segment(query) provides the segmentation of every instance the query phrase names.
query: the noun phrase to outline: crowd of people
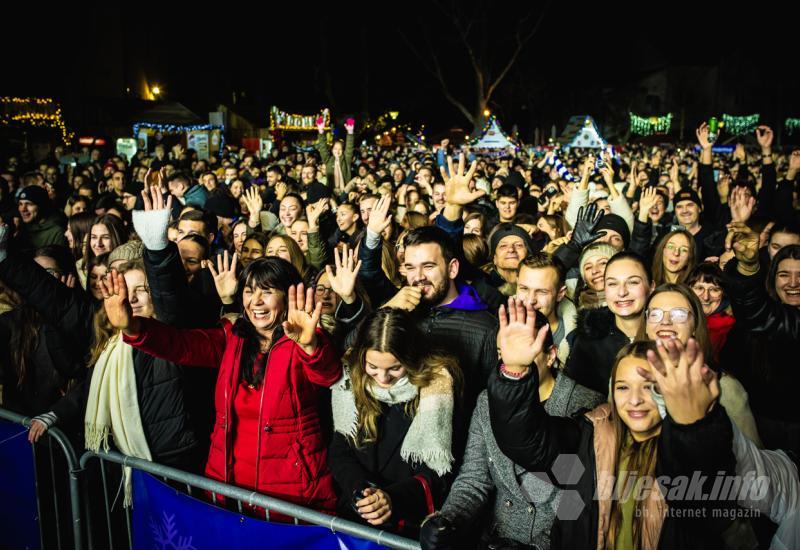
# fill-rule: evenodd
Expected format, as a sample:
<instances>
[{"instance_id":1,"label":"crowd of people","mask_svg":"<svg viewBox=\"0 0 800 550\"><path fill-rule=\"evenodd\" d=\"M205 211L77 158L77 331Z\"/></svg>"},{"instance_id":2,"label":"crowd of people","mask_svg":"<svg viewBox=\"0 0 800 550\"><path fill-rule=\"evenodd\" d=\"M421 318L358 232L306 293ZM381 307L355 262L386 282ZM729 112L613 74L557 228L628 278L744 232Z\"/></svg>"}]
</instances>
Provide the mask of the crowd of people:
<instances>
[{"instance_id":1,"label":"crowd of people","mask_svg":"<svg viewBox=\"0 0 800 550\"><path fill-rule=\"evenodd\" d=\"M794 406L800 338L800 150L777 150L770 127L761 126L731 153L715 153L704 123L694 144L651 146L632 144L602 150L474 151L444 141L435 148L355 146L353 120L346 121L344 141L332 140L321 125L314 152L278 147L264 159L231 145L205 159L179 145L138 152L129 159L96 148L75 152L77 164L59 163L63 150L30 167L11 157L0 169L0 362L3 406L32 417L31 443L57 425L90 450L109 448L415 538L426 548L754 548L758 543L786 549L798 544L800 408ZM692 500L654 483L639 496L610 494L608 484L632 474L646 480L702 477L700 498ZM766 476L771 487L764 498L718 497L711 489L718 476ZM564 479L564 456L576 457L581 466ZM577 495L583 504L570 516L568 499Z\"/></svg>"}]
</instances>

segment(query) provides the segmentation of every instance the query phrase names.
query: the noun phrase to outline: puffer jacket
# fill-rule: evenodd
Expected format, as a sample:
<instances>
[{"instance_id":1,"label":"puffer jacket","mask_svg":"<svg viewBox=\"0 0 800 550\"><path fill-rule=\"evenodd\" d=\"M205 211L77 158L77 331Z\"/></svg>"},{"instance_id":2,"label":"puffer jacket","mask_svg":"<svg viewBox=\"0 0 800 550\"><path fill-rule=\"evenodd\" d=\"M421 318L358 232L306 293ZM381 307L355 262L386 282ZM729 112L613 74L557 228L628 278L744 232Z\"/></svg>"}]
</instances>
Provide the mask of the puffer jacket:
<instances>
[{"instance_id":1,"label":"puffer jacket","mask_svg":"<svg viewBox=\"0 0 800 550\"><path fill-rule=\"evenodd\" d=\"M488 401L491 426L499 448L509 459L531 472L544 472L552 480L560 480L558 487L571 491L578 499L570 509L560 509L551 534L551 548L605 548L611 509L612 483L617 474L614 458L617 448L616 433L610 418L612 408L606 403L579 419L549 416L538 399L538 376L533 368L530 375L514 380L501 376L494 368L488 387ZM655 477L667 483L668 492L654 490L645 504L641 539L642 549L722 548L721 534L730 523L730 514L735 511L736 501L725 500L712 490L718 476L734 474L733 429L723 406L717 405L702 419L690 425L679 425L668 416L662 421L658 444ZM566 467L569 475L563 476L565 466L576 459L580 462ZM556 460L565 455L572 455L562 459L557 469ZM694 481L694 489L682 478ZM686 490L674 490L682 484Z\"/></svg>"},{"instance_id":2,"label":"puffer jacket","mask_svg":"<svg viewBox=\"0 0 800 550\"><path fill-rule=\"evenodd\" d=\"M197 444L194 430L184 402L184 369L176 363L160 360L142 353L134 353L134 365L141 418L147 441L154 461L187 467L194 463L194 450ZM0 280L23 296L26 302L42 316L43 320L71 337L72 341L68 352L72 358L80 358L84 363L94 341L93 322L96 306L91 297L81 289L70 289L61 283L34 262L23 258L13 257L0 262ZM70 422L82 420L93 370L91 368L82 384L74 388L52 408L61 421Z\"/></svg>"},{"instance_id":3,"label":"puffer jacket","mask_svg":"<svg viewBox=\"0 0 800 550\"><path fill-rule=\"evenodd\" d=\"M330 340L318 328L317 333L318 345L313 355L309 355L285 335L276 341L269 352L263 383L260 388L260 409L257 414L258 440L257 449L237 449L237 454L253 453L254 472L255 486L249 488L271 496L323 511L334 512L336 503L332 476L328 467L324 436L320 427L318 404L321 387L329 387L341 376L341 363ZM141 332L135 337L125 337L125 341L141 351L180 364L219 369L215 393L216 418L205 474L219 481L236 483L236 465L233 459L233 445L238 419L234 412L236 393L243 387L240 381L240 363L244 340L233 333L233 326L229 320L223 318L220 328L180 330L151 319L141 319Z\"/></svg>"},{"instance_id":4,"label":"puffer jacket","mask_svg":"<svg viewBox=\"0 0 800 550\"><path fill-rule=\"evenodd\" d=\"M469 285L459 285L459 295L452 303L432 308L419 319L418 326L427 337L432 346L443 350L457 357L464 376L465 385L464 396L464 410L466 415L471 415L480 392L485 389L489 374L496 365L498 358L496 340L498 325L498 319L488 311L488 307L481 301L474 288Z\"/></svg>"},{"instance_id":5,"label":"puffer jacket","mask_svg":"<svg viewBox=\"0 0 800 550\"><path fill-rule=\"evenodd\" d=\"M566 365L566 372L579 384L605 395L609 393L609 381L611 370L617 354L622 347L629 343L629 338L616 326L614 314L606 307L595 309L586 309L579 312L578 317L578 325Z\"/></svg>"}]
</instances>

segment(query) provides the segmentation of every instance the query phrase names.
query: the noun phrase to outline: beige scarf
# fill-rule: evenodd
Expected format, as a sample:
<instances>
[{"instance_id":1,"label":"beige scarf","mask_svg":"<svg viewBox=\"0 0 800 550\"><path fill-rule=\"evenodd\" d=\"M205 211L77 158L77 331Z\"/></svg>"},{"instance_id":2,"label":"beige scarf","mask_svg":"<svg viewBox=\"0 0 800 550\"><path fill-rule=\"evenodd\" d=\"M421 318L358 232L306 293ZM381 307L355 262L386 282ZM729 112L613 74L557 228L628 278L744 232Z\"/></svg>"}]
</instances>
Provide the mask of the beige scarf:
<instances>
[{"instance_id":1,"label":"beige scarf","mask_svg":"<svg viewBox=\"0 0 800 550\"><path fill-rule=\"evenodd\" d=\"M342 168L340 163L344 161L340 158L333 157L334 171L334 190L338 192L338 191L343 190L346 184L343 174Z\"/></svg>"},{"instance_id":2,"label":"beige scarf","mask_svg":"<svg viewBox=\"0 0 800 550\"><path fill-rule=\"evenodd\" d=\"M409 464L424 463L440 476L450 472L454 461L451 445L454 401L452 377L446 369L441 369L430 384L420 389L411 384L407 376L400 379L390 388L385 389L373 384L367 387L371 394L380 401L389 404L405 403L419 396L417 411L405 436L401 448L401 458ZM331 387L334 430L346 436L354 437L357 429L358 413L347 368L345 368L342 378Z\"/></svg>"},{"instance_id":3,"label":"beige scarf","mask_svg":"<svg viewBox=\"0 0 800 550\"><path fill-rule=\"evenodd\" d=\"M111 338L95 364L91 380L85 418L85 436L87 449L97 453L101 448L105 451L109 450L108 435L112 435L116 446L123 454L147 460L152 460L143 429L139 408L132 347L124 342L119 332ZM124 506L130 507L132 500L131 467L125 467L123 477L125 491Z\"/></svg>"}]
</instances>

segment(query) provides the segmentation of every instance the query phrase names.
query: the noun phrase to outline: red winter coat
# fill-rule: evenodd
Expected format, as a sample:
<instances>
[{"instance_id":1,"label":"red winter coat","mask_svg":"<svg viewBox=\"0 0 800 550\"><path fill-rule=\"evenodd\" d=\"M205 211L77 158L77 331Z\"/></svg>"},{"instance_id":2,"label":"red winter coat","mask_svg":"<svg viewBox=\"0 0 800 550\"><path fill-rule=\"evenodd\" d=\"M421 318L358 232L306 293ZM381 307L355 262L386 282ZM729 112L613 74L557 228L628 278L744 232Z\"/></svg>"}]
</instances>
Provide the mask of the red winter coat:
<instances>
[{"instance_id":1,"label":"red winter coat","mask_svg":"<svg viewBox=\"0 0 800 550\"><path fill-rule=\"evenodd\" d=\"M234 403L237 391L245 388L239 382L240 358L244 340L232 333L232 325L226 318L221 321L222 328L181 330L153 320L141 318L141 334L134 338L125 337L125 341L149 354L173 361L178 364L219 368L215 393L216 418L205 472L208 477L224 482L236 483L236 479L256 481L246 484L256 491L304 506L331 513L335 510L336 499L318 414L319 386L330 387L342 374L341 362L333 346L321 330L317 330L318 346L313 355L309 355L285 335L273 345L268 358L264 379L260 389L260 409L257 414L258 426L256 448L235 450L238 457L253 452L253 460L234 464L232 449L238 420L234 413ZM250 468L246 473L240 468Z\"/></svg>"}]
</instances>

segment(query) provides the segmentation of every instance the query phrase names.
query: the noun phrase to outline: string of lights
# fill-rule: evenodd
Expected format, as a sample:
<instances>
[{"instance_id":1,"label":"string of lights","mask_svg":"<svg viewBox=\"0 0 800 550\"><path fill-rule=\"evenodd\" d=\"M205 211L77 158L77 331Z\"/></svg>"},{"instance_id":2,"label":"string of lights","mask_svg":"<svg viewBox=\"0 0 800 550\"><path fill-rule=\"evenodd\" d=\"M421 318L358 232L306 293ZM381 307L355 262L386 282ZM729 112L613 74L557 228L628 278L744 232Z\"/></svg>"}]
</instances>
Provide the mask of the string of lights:
<instances>
[{"instance_id":1,"label":"string of lights","mask_svg":"<svg viewBox=\"0 0 800 550\"><path fill-rule=\"evenodd\" d=\"M139 134L142 129L151 130L167 134L177 134L196 131L213 131L218 130L220 133L220 150L224 149L225 143L224 131L225 129L223 125L204 124L188 125L162 124L142 122L138 122L133 125L133 134L134 138L138 138Z\"/></svg>"},{"instance_id":2,"label":"string of lights","mask_svg":"<svg viewBox=\"0 0 800 550\"><path fill-rule=\"evenodd\" d=\"M785 129L789 135L793 135L796 131L800 130L800 118L787 118L785 122Z\"/></svg>"},{"instance_id":3,"label":"string of lights","mask_svg":"<svg viewBox=\"0 0 800 550\"><path fill-rule=\"evenodd\" d=\"M270 130L299 131L311 131L317 129L316 120L318 116L323 116L326 131L330 129L330 114L327 108L322 110L319 114L308 115L294 114L282 111L275 106L273 106L270 112Z\"/></svg>"},{"instance_id":4,"label":"string of lights","mask_svg":"<svg viewBox=\"0 0 800 550\"><path fill-rule=\"evenodd\" d=\"M740 135L750 133L755 129L759 122L760 115L756 114L744 116L734 116L726 114L722 114L722 120L725 131L733 135Z\"/></svg>"},{"instance_id":5,"label":"string of lights","mask_svg":"<svg viewBox=\"0 0 800 550\"><path fill-rule=\"evenodd\" d=\"M629 113L630 119L630 129L631 133L646 136L657 134L666 134L670 131L673 115L669 113L663 116L643 117L636 115L633 112Z\"/></svg>"},{"instance_id":6,"label":"string of lights","mask_svg":"<svg viewBox=\"0 0 800 550\"><path fill-rule=\"evenodd\" d=\"M3 110L0 114L0 124L7 125L19 125L33 127L47 127L56 129L60 131L62 141L67 145L71 143L75 134L68 129L64 120L60 105L51 98L2 96L0 100L0 106Z\"/></svg>"}]
</instances>

